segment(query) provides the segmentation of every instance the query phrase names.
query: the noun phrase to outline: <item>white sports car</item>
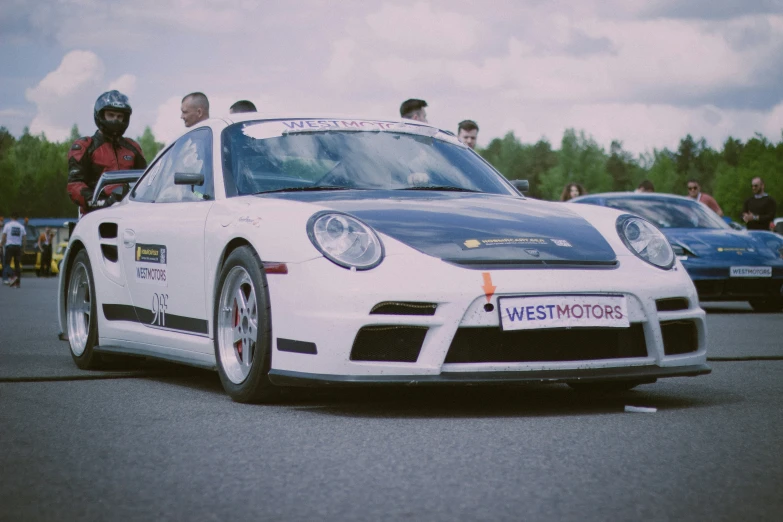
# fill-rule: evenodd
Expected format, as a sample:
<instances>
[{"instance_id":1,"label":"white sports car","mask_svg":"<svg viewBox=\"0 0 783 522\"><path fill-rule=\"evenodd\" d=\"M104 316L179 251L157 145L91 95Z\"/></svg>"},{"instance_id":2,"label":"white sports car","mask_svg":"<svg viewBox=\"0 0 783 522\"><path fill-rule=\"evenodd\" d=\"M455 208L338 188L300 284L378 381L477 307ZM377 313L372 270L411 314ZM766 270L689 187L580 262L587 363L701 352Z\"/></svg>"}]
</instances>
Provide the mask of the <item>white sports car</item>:
<instances>
[{"instance_id":1,"label":"white sports car","mask_svg":"<svg viewBox=\"0 0 783 522\"><path fill-rule=\"evenodd\" d=\"M105 352L151 356L217 370L227 393L237 402L270 400L279 386L352 384L562 382L579 389L623 390L664 377L706 375L705 317L692 282L660 231L643 219L614 209L537 201L522 196L505 178L450 133L417 122L311 118L263 119L248 113L233 120L211 119L188 131L157 156L134 187L118 204L84 215L73 232L59 286L60 323L79 368L98 368Z\"/></svg>"}]
</instances>

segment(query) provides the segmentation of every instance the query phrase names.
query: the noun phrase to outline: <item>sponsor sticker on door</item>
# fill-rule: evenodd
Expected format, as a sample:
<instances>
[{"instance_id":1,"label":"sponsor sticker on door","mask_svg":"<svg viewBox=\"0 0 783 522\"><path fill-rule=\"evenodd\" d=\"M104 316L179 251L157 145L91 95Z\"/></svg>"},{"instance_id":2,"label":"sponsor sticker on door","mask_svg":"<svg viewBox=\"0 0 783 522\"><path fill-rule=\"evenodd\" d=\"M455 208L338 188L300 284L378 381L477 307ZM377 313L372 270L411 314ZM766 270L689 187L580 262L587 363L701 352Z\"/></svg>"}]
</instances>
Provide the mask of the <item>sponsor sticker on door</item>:
<instances>
[{"instance_id":1,"label":"sponsor sticker on door","mask_svg":"<svg viewBox=\"0 0 783 522\"><path fill-rule=\"evenodd\" d=\"M626 297L622 295L546 295L544 296L526 296L499 298L498 303L502 330L509 330L584 327L600 327L623 328L630 326Z\"/></svg>"},{"instance_id":2,"label":"sponsor sticker on door","mask_svg":"<svg viewBox=\"0 0 783 522\"><path fill-rule=\"evenodd\" d=\"M163 245L137 244L135 252L135 264L136 282L146 284L151 284L159 286L167 287L167 248Z\"/></svg>"},{"instance_id":3,"label":"sponsor sticker on door","mask_svg":"<svg viewBox=\"0 0 783 522\"><path fill-rule=\"evenodd\" d=\"M730 277L742 277L749 278L768 277L772 277L772 267L761 267L741 266L730 268Z\"/></svg>"}]
</instances>

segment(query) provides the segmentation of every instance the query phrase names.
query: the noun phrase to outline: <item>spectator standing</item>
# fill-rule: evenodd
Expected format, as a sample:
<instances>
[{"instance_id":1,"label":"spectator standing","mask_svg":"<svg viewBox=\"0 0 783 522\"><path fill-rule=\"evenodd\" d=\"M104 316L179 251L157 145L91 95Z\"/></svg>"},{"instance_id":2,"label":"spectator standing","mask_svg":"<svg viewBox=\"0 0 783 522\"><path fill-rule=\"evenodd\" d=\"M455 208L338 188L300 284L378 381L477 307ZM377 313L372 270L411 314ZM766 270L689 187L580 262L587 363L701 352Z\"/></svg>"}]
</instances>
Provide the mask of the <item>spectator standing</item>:
<instances>
[{"instance_id":1,"label":"spectator standing","mask_svg":"<svg viewBox=\"0 0 783 522\"><path fill-rule=\"evenodd\" d=\"M181 116L186 128L190 128L200 122L209 118L209 101L205 94L198 92L194 92L183 97L181 104Z\"/></svg>"},{"instance_id":2,"label":"spectator standing","mask_svg":"<svg viewBox=\"0 0 783 522\"><path fill-rule=\"evenodd\" d=\"M8 283L10 287L20 288L21 274L21 255L23 250L26 245L26 234L25 227L17 220L18 214L12 211L10 221L5 224L2 231L2 237L0 240L0 247L5 247L4 254L3 267L10 266L12 259L14 263L14 276Z\"/></svg>"},{"instance_id":3,"label":"spectator standing","mask_svg":"<svg viewBox=\"0 0 783 522\"><path fill-rule=\"evenodd\" d=\"M560 201L564 202L587 193L583 186L578 183L569 183L565 185L565 186L561 194Z\"/></svg>"},{"instance_id":4,"label":"spectator standing","mask_svg":"<svg viewBox=\"0 0 783 522\"><path fill-rule=\"evenodd\" d=\"M2 278L3 284L8 284L8 274L11 272L4 260L5 258L5 253L4 248L0 248L0 262L1 260L3 265L2 270ZM0 234L2 234L2 228L4 227L5 221L3 216L0 216Z\"/></svg>"},{"instance_id":5,"label":"spectator standing","mask_svg":"<svg viewBox=\"0 0 783 522\"><path fill-rule=\"evenodd\" d=\"M472 149L475 149L479 128L475 121L469 120L463 120L458 125L458 132L457 136L460 141Z\"/></svg>"},{"instance_id":6,"label":"spectator standing","mask_svg":"<svg viewBox=\"0 0 783 522\"><path fill-rule=\"evenodd\" d=\"M765 185L763 181L759 176L752 179L751 186L754 195L744 201L742 212L742 218L748 229L755 230L770 230L770 225L775 218L776 210L776 201L765 192Z\"/></svg>"},{"instance_id":7,"label":"spectator standing","mask_svg":"<svg viewBox=\"0 0 783 522\"><path fill-rule=\"evenodd\" d=\"M248 100L241 100L234 103L230 108L230 114L241 113L253 112L257 112L256 106L252 102Z\"/></svg>"},{"instance_id":8,"label":"spectator standing","mask_svg":"<svg viewBox=\"0 0 783 522\"><path fill-rule=\"evenodd\" d=\"M74 141L68 153L68 165L69 169L67 190L72 201L79 206L83 214L89 211L88 203L92 198L95 187L103 172L128 169L144 169L147 164L140 145L136 142L122 136L128 127L132 109L126 96L118 91L113 90L104 93L97 99L94 108L94 120L98 129L92 137L82 137ZM107 185L103 191L107 196L120 185Z\"/></svg>"},{"instance_id":9,"label":"spectator standing","mask_svg":"<svg viewBox=\"0 0 783 522\"><path fill-rule=\"evenodd\" d=\"M52 250L51 239L53 234L48 227L39 236L37 245L38 250L41 254L41 260L37 276L50 277L50 268L52 256Z\"/></svg>"},{"instance_id":10,"label":"spectator standing","mask_svg":"<svg viewBox=\"0 0 783 522\"><path fill-rule=\"evenodd\" d=\"M698 181L692 179L687 182L688 197L702 203L711 209L719 216L723 217L723 211L714 198L708 194L702 193L700 189L700 185Z\"/></svg>"},{"instance_id":11,"label":"spectator standing","mask_svg":"<svg viewBox=\"0 0 783 522\"><path fill-rule=\"evenodd\" d=\"M408 99L401 104L400 109L400 114L401 118L419 121L424 123L428 123L425 108L428 106L426 101L419 99Z\"/></svg>"},{"instance_id":12,"label":"spectator standing","mask_svg":"<svg viewBox=\"0 0 783 522\"><path fill-rule=\"evenodd\" d=\"M645 180L640 183L635 191L637 193L655 192L655 190L654 186L652 182L648 180Z\"/></svg>"}]
</instances>

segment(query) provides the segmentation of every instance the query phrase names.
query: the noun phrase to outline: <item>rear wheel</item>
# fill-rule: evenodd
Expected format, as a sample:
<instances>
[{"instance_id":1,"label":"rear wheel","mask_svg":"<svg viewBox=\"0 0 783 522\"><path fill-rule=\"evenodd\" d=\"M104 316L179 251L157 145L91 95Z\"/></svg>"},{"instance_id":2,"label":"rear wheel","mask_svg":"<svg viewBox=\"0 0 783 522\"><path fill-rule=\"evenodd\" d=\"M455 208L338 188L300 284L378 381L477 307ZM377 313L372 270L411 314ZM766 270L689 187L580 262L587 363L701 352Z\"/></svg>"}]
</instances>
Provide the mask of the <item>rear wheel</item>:
<instances>
[{"instance_id":1,"label":"rear wheel","mask_svg":"<svg viewBox=\"0 0 783 522\"><path fill-rule=\"evenodd\" d=\"M94 282L89 258L85 250L81 250L76 255L69 274L66 299L66 313L67 335L73 360L80 369L89 370L94 370L102 367L101 355L95 351L98 340L97 318Z\"/></svg>"},{"instance_id":2,"label":"rear wheel","mask_svg":"<svg viewBox=\"0 0 783 522\"><path fill-rule=\"evenodd\" d=\"M754 311L760 313L769 313L780 312L783 308L783 298L772 298L768 299L758 299L749 301L750 304Z\"/></svg>"},{"instance_id":3,"label":"rear wheel","mask_svg":"<svg viewBox=\"0 0 783 522\"><path fill-rule=\"evenodd\" d=\"M267 377L271 364L271 315L265 275L261 268L262 264L256 253L249 247L245 246L236 249L229 255L221 272L215 301L214 322L214 342L217 367L224 389L233 400L239 402L268 402L277 397L277 390Z\"/></svg>"}]
</instances>

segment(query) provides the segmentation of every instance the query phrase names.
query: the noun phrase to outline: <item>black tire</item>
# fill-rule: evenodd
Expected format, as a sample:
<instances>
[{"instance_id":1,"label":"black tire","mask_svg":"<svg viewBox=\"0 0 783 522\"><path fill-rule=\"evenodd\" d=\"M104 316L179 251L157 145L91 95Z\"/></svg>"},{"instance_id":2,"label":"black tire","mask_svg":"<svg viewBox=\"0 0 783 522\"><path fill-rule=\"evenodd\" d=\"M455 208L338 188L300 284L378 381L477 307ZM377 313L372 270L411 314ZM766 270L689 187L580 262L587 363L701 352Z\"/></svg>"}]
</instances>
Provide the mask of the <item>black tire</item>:
<instances>
[{"instance_id":1,"label":"black tire","mask_svg":"<svg viewBox=\"0 0 783 522\"><path fill-rule=\"evenodd\" d=\"M85 370L95 370L102 369L104 365L101 355L95 349L98 344L97 305L95 295L95 289L90 260L85 250L81 250L76 255L70 267L66 288L66 333L72 357L78 368ZM80 311L75 307L87 305L85 309ZM85 281L89 284L85 289L83 285Z\"/></svg>"},{"instance_id":2,"label":"black tire","mask_svg":"<svg viewBox=\"0 0 783 522\"><path fill-rule=\"evenodd\" d=\"M656 381L648 381L644 382L640 381L608 381L604 382L571 382L567 383L573 390L586 393L597 394L606 394L619 393L631 390L637 386Z\"/></svg>"},{"instance_id":3,"label":"black tire","mask_svg":"<svg viewBox=\"0 0 783 522\"><path fill-rule=\"evenodd\" d=\"M221 270L214 300L213 333L216 363L221 382L226 392L234 401L242 403L254 403L271 402L278 398L280 390L270 382L268 375L271 364L271 311L266 278L261 261L255 251L247 245L232 251ZM237 292L245 296L249 305L253 294L255 306L244 308L237 303ZM243 336L239 341L229 342L233 337L228 333L238 333ZM247 319L254 314L256 319L254 328Z\"/></svg>"},{"instance_id":4,"label":"black tire","mask_svg":"<svg viewBox=\"0 0 783 522\"><path fill-rule=\"evenodd\" d=\"M783 298L771 298L769 299L757 299L749 301L749 303L755 312L760 313L775 313L783 310Z\"/></svg>"}]
</instances>

